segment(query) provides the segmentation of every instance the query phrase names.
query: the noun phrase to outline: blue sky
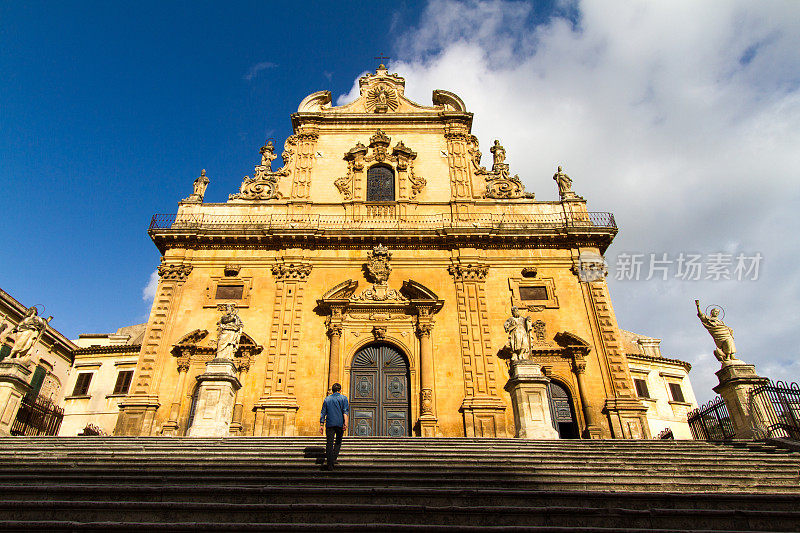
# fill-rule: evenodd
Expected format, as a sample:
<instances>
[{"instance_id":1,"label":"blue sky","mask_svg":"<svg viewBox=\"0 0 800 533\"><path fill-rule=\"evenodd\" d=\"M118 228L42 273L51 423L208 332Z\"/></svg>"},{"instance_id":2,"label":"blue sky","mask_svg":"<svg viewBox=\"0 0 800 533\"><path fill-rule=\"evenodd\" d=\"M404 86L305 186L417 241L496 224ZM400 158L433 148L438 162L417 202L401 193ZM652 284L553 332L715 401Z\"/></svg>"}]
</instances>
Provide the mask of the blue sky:
<instances>
[{"instance_id":1,"label":"blue sky","mask_svg":"<svg viewBox=\"0 0 800 533\"><path fill-rule=\"evenodd\" d=\"M475 114L474 131L485 149L497 137L505 144L511 169L540 200L555 199L554 167L562 163L593 211L613 211L622 230L608 253L612 299L622 328L661 338L665 355L693 362L692 379L700 400L710 398L716 367L711 340L694 315L693 298L724 306L742 358L771 378L796 380L800 370L796 337L800 320L800 283L792 268L798 254L796 213L800 211L800 55L800 2L569 1L431 0L424 2L311 2L294 9L289 3L149 2L5 2L0 5L0 206L4 215L0 285L26 305L44 304L55 326L71 338L83 332L106 332L147 320L150 304L141 294L160 258L145 230L153 213L173 213L203 167L211 179L206 201L224 201L258 160L258 147L271 136L279 147L290 133L289 115L307 94L328 88L341 102L353 96L357 76L376 67L379 52L392 56L387 66L407 79L406 95L426 105L434 88L455 91ZM683 280L670 271L668 279L614 279L622 253L679 257L680 253L764 255L758 281Z\"/></svg>"}]
</instances>

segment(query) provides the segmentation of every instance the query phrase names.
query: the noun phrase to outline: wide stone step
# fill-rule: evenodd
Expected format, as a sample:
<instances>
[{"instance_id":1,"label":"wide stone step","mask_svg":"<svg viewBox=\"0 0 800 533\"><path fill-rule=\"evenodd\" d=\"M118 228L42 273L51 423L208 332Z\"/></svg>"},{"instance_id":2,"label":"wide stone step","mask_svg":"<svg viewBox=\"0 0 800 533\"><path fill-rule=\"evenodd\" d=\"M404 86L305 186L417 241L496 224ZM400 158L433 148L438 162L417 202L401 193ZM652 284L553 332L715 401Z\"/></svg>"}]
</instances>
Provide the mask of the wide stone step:
<instances>
[{"instance_id":1,"label":"wide stone step","mask_svg":"<svg viewBox=\"0 0 800 533\"><path fill-rule=\"evenodd\" d=\"M800 509L800 494L767 495L744 492L727 494L723 493L639 492L616 493L604 491L551 491L504 488L482 488L403 486L381 487L348 486L332 480L334 484L318 485L289 484L224 486L200 482L192 484L116 483L111 487L107 484L88 481L84 483L49 483L45 482L0 484L0 493L5 501L31 502L45 500L109 502L124 501L157 502L167 500L176 502L251 503L330 503L391 504L402 502L406 504L442 506L471 505L604 508L653 509L739 509L762 510L768 505L770 510L793 511Z\"/></svg>"},{"instance_id":2,"label":"wide stone step","mask_svg":"<svg viewBox=\"0 0 800 533\"><path fill-rule=\"evenodd\" d=\"M336 524L358 521L373 524L405 524L491 526L538 526L583 527L715 530L745 529L752 531L796 531L800 526L800 511L681 509L653 508L649 509L565 507L555 506L519 506L503 505L500 513L495 505L449 505L445 506L413 505L395 502L388 504L367 504L342 501L335 503L301 503L293 504L205 502L196 503L168 501L153 502L127 501L106 502L86 501L81 502L54 500L28 505L15 501L0 500L0 514L13 512L17 521L44 521L75 520L97 522L112 519L121 522L138 522L146 526L148 522L171 522L177 524L190 524L198 522L231 524L264 523L315 523L321 528L335 528Z\"/></svg>"}]
</instances>

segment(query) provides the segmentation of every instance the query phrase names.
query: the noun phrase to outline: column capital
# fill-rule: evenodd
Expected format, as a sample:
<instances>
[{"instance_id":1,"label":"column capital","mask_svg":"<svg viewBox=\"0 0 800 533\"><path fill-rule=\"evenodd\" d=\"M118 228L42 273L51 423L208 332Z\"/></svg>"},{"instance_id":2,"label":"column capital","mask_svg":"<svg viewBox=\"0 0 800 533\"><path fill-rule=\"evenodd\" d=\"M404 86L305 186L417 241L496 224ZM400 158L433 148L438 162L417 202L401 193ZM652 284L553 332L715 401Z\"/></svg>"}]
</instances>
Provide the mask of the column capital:
<instances>
[{"instance_id":1,"label":"column capital","mask_svg":"<svg viewBox=\"0 0 800 533\"><path fill-rule=\"evenodd\" d=\"M430 321L418 322L416 332L418 337L429 337L432 333L432 331L434 326L434 322L432 320L428 320Z\"/></svg>"}]
</instances>

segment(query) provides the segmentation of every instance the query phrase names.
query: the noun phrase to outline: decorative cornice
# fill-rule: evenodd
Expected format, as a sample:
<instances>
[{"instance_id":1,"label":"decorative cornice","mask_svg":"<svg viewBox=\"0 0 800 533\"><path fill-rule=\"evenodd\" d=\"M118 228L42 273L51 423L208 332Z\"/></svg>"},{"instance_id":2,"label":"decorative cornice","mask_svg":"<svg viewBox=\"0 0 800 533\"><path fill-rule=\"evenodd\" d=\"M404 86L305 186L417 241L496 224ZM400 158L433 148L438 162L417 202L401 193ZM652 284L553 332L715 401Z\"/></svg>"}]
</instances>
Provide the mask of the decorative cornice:
<instances>
[{"instance_id":1,"label":"decorative cornice","mask_svg":"<svg viewBox=\"0 0 800 533\"><path fill-rule=\"evenodd\" d=\"M158 273L161 278L165 280L171 280L182 281L186 279L193 269L192 265L184 263L180 264L167 264L163 263L158 266Z\"/></svg>"},{"instance_id":2,"label":"decorative cornice","mask_svg":"<svg viewBox=\"0 0 800 533\"><path fill-rule=\"evenodd\" d=\"M662 363L673 365L682 366L688 373L693 366L688 362L676 359L661 357L635 353L627 353L626 355L629 359L633 359L643 361Z\"/></svg>"},{"instance_id":3,"label":"decorative cornice","mask_svg":"<svg viewBox=\"0 0 800 533\"><path fill-rule=\"evenodd\" d=\"M123 345L99 346L93 346L74 349L74 355L113 354L139 352L141 348L141 344L121 344Z\"/></svg>"},{"instance_id":4,"label":"decorative cornice","mask_svg":"<svg viewBox=\"0 0 800 533\"><path fill-rule=\"evenodd\" d=\"M483 281L488 273L489 265L478 263L457 263L448 267L448 271L456 280L465 281L473 281L471 280Z\"/></svg>"},{"instance_id":5,"label":"decorative cornice","mask_svg":"<svg viewBox=\"0 0 800 533\"><path fill-rule=\"evenodd\" d=\"M279 280L305 280L308 276L313 268L310 263L291 262L285 263L282 262L277 264L272 267L272 274Z\"/></svg>"}]
</instances>

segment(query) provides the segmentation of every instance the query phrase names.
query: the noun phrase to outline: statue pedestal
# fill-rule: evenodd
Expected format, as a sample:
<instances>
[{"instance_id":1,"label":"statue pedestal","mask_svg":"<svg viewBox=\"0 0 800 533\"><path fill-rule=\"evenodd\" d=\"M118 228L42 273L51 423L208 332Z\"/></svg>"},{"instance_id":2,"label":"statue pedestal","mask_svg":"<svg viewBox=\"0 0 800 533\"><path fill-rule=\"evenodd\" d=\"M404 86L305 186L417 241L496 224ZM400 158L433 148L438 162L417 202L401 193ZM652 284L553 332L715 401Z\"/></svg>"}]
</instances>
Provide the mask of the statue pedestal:
<instances>
[{"instance_id":1,"label":"statue pedestal","mask_svg":"<svg viewBox=\"0 0 800 533\"><path fill-rule=\"evenodd\" d=\"M759 377L756 373L755 366L738 361L724 363L721 369L716 372L720 384L712 389L717 393L720 394L726 405L732 423L736 438L749 439L756 438L752 422L752 417L749 406L749 396L752 389L768 382L766 378Z\"/></svg>"},{"instance_id":2,"label":"statue pedestal","mask_svg":"<svg viewBox=\"0 0 800 533\"><path fill-rule=\"evenodd\" d=\"M32 371L28 366L15 360L0 362L0 436L7 436L11 435L11 428L15 419L23 398L31 388L29 384Z\"/></svg>"},{"instance_id":3,"label":"statue pedestal","mask_svg":"<svg viewBox=\"0 0 800 533\"><path fill-rule=\"evenodd\" d=\"M236 368L232 360L224 359L215 359L206 363L206 373L197 376L198 390L192 426L188 429L187 436L194 437L222 437L229 436L230 425L232 420L236 391L242 386L236 375Z\"/></svg>"},{"instance_id":4,"label":"statue pedestal","mask_svg":"<svg viewBox=\"0 0 800 533\"><path fill-rule=\"evenodd\" d=\"M559 435L554 427L550 411L547 385L550 381L541 371L541 367L532 361L523 360L519 361L511 361L510 370L510 377L504 388L511 395L516 431L515 438L536 439L558 439Z\"/></svg>"}]
</instances>

